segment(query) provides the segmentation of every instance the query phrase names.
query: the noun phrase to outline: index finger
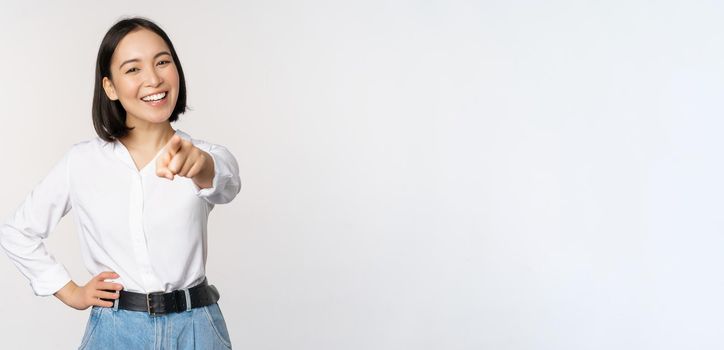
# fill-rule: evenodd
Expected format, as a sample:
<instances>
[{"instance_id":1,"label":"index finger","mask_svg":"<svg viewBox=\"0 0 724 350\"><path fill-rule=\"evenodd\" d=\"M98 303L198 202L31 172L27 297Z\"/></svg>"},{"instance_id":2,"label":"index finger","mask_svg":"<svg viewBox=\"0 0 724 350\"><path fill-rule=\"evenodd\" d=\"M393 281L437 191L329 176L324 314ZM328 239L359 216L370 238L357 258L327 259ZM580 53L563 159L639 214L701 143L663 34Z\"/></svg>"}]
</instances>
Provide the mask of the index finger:
<instances>
[{"instance_id":1,"label":"index finger","mask_svg":"<svg viewBox=\"0 0 724 350\"><path fill-rule=\"evenodd\" d=\"M121 290L124 288L122 284L110 282L101 282L96 285L96 289L103 290L112 291Z\"/></svg>"},{"instance_id":2,"label":"index finger","mask_svg":"<svg viewBox=\"0 0 724 350\"><path fill-rule=\"evenodd\" d=\"M176 154L180 149L182 144L181 141L181 137L178 135L174 135L165 146L166 151L170 153L171 155L172 156Z\"/></svg>"},{"instance_id":3,"label":"index finger","mask_svg":"<svg viewBox=\"0 0 724 350\"><path fill-rule=\"evenodd\" d=\"M95 275L94 279L101 281L102 281L106 279L111 279L120 277L117 273L110 271L100 272L96 277Z\"/></svg>"},{"instance_id":4,"label":"index finger","mask_svg":"<svg viewBox=\"0 0 724 350\"><path fill-rule=\"evenodd\" d=\"M156 175L160 177L164 177L168 179L173 180L174 175L168 168L170 161L171 157L170 153L163 153L156 161Z\"/></svg>"}]
</instances>

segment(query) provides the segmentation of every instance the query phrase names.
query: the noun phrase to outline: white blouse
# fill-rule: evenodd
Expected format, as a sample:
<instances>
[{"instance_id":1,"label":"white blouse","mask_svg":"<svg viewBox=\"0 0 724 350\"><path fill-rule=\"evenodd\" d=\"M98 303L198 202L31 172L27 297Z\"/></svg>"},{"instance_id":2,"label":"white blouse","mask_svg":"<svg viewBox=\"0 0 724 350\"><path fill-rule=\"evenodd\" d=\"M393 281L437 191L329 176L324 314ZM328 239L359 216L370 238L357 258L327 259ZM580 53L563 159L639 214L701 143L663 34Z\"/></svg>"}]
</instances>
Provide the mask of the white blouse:
<instances>
[{"instance_id":1,"label":"white blouse","mask_svg":"<svg viewBox=\"0 0 724 350\"><path fill-rule=\"evenodd\" d=\"M215 204L229 203L237 195L241 187L237 160L225 147L194 139L177 128L177 134L211 155L216 170L211 188L201 189L189 178L177 176L172 181L155 175L156 160L161 151L139 171L126 147L119 141L107 142L98 137L73 145L40 183L30 192L14 214L0 228L0 245L23 275L29 280L36 296L51 296L71 280L68 270L48 252L43 242L61 219L73 208L81 249L83 263L92 276L105 271L115 271L121 278L109 280L122 284L125 290L144 293L159 291L167 292L192 286L204 280L207 254L207 219Z\"/></svg>"}]
</instances>

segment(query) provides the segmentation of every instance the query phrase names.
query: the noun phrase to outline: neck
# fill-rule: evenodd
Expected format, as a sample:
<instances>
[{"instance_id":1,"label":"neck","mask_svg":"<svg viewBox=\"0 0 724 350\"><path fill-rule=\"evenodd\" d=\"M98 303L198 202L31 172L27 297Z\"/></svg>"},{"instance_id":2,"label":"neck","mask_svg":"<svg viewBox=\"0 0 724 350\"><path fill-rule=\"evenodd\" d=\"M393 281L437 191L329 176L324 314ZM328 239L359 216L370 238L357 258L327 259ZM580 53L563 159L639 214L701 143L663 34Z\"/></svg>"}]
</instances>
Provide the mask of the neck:
<instances>
[{"instance_id":1,"label":"neck","mask_svg":"<svg viewBox=\"0 0 724 350\"><path fill-rule=\"evenodd\" d=\"M129 149L146 150L150 151L159 149L164 146L170 139L174 135L175 131L168 120L161 123L154 123L141 120L130 115L127 115L126 125L133 128L128 135L118 139Z\"/></svg>"}]
</instances>

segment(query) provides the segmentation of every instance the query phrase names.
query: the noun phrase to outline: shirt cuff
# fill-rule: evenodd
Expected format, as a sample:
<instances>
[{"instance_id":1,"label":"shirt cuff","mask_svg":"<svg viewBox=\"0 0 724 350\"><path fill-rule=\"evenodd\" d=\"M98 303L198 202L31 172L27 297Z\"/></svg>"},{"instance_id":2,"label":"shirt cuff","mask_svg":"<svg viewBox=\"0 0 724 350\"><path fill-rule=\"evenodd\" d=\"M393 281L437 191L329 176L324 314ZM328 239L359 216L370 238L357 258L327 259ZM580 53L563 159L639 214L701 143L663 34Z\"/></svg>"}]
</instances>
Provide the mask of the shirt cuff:
<instances>
[{"instance_id":1,"label":"shirt cuff","mask_svg":"<svg viewBox=\"0 0 724 350\"><path fill-rule=\"evenodd\" d=\"M46 297L52 295L64 287L69 282L72 280L68 272L63 265L59 264L53 266L50 270L44 271L42 275L35 279L31 280L31 286L36 296Z\"/></svg>"},{"instance_id":2,"label":"shirt cuff","mask_svg":"<svg viewBox=\"0 0 724 350\"><path fill-rule=\"evenodd\" d=\"M221 176L219 170L217 166L217 162L216 157L213 153L209 152L205 152L211 156L212 161L214 168L214 176L212 180L212 185L210 188L206 188L202 189L194 182L195 192L196 195L203 198L211 195L215 193L218 187Z\"/></svg>"}]
</instances>

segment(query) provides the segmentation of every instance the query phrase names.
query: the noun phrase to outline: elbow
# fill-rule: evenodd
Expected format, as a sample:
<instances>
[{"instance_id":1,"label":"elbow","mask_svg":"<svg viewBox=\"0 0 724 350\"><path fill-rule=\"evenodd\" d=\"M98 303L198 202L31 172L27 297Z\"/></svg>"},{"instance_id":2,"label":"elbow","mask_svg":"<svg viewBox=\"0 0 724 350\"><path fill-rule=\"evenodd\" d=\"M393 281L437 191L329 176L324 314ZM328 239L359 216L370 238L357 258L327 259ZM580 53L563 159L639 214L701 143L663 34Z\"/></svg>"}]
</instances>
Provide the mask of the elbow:
<instances>
[{"instance_id":1,"label":"elbow","mask_svg":"<svg viewBox=\"0 0 724 350\"><path fill-rule=\"evenodd\" d=\"M235 199L238 194L240 191L241 187L241 183L237 181L237 182L230 183L229 186L228 190L224 196L221 196L220 201L220 202L216 204L226 204L230 202L234 199Z\"/></svg>"}]
</instances>

